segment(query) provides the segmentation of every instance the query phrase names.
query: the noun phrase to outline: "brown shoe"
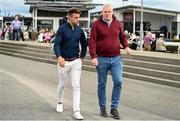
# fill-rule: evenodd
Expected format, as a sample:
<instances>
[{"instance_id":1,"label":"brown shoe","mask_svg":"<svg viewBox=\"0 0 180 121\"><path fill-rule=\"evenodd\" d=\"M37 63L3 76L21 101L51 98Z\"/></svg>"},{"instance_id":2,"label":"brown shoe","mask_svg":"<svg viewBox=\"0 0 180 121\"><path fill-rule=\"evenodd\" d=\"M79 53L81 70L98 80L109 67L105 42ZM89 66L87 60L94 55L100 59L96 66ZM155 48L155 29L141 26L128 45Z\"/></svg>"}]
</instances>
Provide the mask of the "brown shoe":
<instances>
[{"instance_id":1,"label":"brown shoe","mask_svg":"<svg viewBox=\"0 0 180 121\"><path fill-rule=\"evenodd\" d=\"M100 109L100 115L104 117L108 117L108 115L106 109L107 108L102 108L104 109Z\"/></svg>"},{"instance_id":2,"label":"brown shoe","mask_svg":"<svg viewBox=\"0 0 180 121\"><path fill-rule=\"evenodd\" d=\"M112 114L114 119L120 119L120 115L117 109L115 108L111 108L110 114Z\"/></svg>"}]
</instances>

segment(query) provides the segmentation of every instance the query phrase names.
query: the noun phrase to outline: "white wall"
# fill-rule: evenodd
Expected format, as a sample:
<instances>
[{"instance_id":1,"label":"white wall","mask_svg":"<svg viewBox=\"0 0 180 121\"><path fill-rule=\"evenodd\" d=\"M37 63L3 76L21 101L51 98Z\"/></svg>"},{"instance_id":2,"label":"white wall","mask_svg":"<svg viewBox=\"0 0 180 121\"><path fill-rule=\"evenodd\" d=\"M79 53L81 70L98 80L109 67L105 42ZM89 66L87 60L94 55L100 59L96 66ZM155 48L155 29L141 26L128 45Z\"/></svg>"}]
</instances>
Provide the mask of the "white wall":
<instances>
[{"instance_id":1,"label":"white wall","mask_svg":"<svg viewBox=\"0 0 180 121\"><path fill-rule=\"evenodd\" d=\"M53 20L53 30L57 31L59 26L59 19L62 19L62 17L37 17L37 20Z\"/></svg>"},{"instance_id":2,"label":"white wall","mask_svg":"<svg viewBox=\"0 0 180 121\"><path fill-rule=\"evenodd\" d=\"M180 13L178 14L177 15L177 22L180 22Z\"/></svg>"},{"instance_id":3,"label":"white wall","mask_svg":"<svg viewBox=\"0 0 180 121\"><path fill-rule=\"evenodd\" d=\"M177 23L178 21L177 26L177 35L180 35L180 13L178 14L177 15Z\"/></svg>"},{"instance_id":4,"label":"white wall","mask_svg":"<svg viewBox=\"0 0 180 121\"><path fill-rule=\"evenodd\" d=\"M53 30L56 31L58 30L59 26L59 20L63 18L61 17L37 17L37 20L53 20ZM80 20L87 21L88 21L88 18L86 17L81 17Z\"/></svg>"}]
</instances>

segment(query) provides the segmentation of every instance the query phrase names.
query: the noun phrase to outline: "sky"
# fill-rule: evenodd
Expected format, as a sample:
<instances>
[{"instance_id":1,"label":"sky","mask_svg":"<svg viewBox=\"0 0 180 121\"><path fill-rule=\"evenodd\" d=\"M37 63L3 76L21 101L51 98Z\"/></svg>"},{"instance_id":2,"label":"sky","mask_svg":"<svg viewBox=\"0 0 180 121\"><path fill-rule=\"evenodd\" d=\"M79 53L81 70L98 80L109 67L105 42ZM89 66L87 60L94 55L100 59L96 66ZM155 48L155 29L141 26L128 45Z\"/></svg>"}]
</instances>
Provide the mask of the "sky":
<instances>
[{"instance_id":1,"label":"sky","mask_svg":"<svg viewBox=\"0 0 180 121\"><path fill-rule=\"evenodd\" d=\"M14 15L18 13L25 16L30 16L29 10L29 6L28 5L24 5L24 0L0 0L0 16L9 15L9 16ZM171 10L180 11L180 0L143 0L144 6L146 7L150 7L162 9L166 9ZM112 4L113 7L118 7L123 6L122 0L93 0L94 3L99 3L101 4L108 3ZM128 5L141 5L141 0L128 0ZM99 7L96 10L102 9Z\"/></svg>"},{"instance_id":2,"label":"sky","mask_svg":"<svg viewBox=\"0 0 180 121\"><path fill-rule=\"evenodd\" d=\"M10 15L14 15L18 13L19 14L23 15L27 16L25 15L30 15L29 12L29 6L25 5L24 4L24 0L0 0L0 16L2 16L6 14L6 16L8 15L12 16Z\"/></svg>"}]
</instances>

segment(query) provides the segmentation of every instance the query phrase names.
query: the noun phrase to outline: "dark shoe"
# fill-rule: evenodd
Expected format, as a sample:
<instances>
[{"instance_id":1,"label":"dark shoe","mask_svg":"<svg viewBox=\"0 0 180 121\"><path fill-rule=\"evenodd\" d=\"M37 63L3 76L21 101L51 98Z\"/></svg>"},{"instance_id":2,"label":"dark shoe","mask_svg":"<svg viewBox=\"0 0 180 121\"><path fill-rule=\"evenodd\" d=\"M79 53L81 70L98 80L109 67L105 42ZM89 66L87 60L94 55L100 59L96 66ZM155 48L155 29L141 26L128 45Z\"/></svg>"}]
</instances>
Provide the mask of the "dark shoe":
<instances>
[{"instance_id":1,"label":"dark shoe","mask_svg":"<svg viewBox=\"0 0 180 121\"><path fill-rule=\"evenodd\" d=\"M116 108L112 108L110 114L112 114L114 119L120 119L120 115L117 109Z\"/></svg>"},{"instance_id":2,"label":"dark shoe","mask_svg":"<svg viewBox=\"0 0 180 121\"><path fill-rule=\"evenodd\" d=\"M104 109L100 109L100 113L102 113L100 115L104 117L108 117L108 115L106 109L107 108L102 108Z\"/></svg>"}]
</instances>

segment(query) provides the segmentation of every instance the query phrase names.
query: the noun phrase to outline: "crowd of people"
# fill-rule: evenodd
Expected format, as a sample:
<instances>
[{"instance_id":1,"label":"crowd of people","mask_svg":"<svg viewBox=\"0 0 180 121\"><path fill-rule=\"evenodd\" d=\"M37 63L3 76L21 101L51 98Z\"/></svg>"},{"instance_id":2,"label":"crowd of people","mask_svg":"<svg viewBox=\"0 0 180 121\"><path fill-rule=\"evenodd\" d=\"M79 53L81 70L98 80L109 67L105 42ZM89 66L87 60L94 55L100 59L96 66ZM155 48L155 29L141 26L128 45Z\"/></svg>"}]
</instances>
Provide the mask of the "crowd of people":
<instances>
[{"instance_id":1,"label":"crowd of people","mask_svg":"<svg viewBox=\"0 0 180 121\"><path fill-rule=\"evenodd\" d=\"M166 50L164 36L164 34L153 34L153 33L149 31L147 32L146 33L143 39L142 40L142 47L144 51L160 51L165 52ZM126 29L125 31L126 37L128 40L128 42L131 46L130 45L131 49L136 50L140 50L141 48L141 38L139 34L140 33L131 33L133 34L129 33Z\"/></svg>"},{"instance_id":2,"label":"crowd of people","mask_svg":"<svg viewBox=\"0 0 180 121\"><path fill-rule=\"evenodd\" d=\"M29 41L29 40L41 42L50 43L51 39L55 36L55 31L51 30L53 29L44 28L39 30L39 31L35 29L34 29L30 26L25 25L24 26L22 22L18 20L18 16L15 16L13 22L12 20L11 24L7 24L3 27L5 28L0 28L0 40L11 40L18 41L20 40L25 41Z\"/></svg>"},{"instance_id":3,"label":"crowd of people","mask_svg":"<svg viewBox=\"0 0 180 121\"><path fill-rule=\"evenodd\" d=\"M13 21L12 21L10 25L6 25L4 28L0 28L0 40L13 40L20 41L18 40L27 41L29 40L36 41L43 43L50 43L51 39L55 36L55 32L51 29L46 28L38 30L34 29L33 30L31 26L22 25L22 22L18 20L18 16L15 16ZM153 32L148 31L145 35L142 42L143 47L142 45L144 51L166 51L165 43L163 34L158 34L158 35L151 33ZM141 39L139 33L130 33L126 30L125 29L126 38L128 39L128 43L131 45L131 49L136 50L140 50L141 48ZM87 38L86 31L85 33L85 34ZM68 21L66 20L67 21L63 23L65 23Z\"/></svg>"}]
</instances>

